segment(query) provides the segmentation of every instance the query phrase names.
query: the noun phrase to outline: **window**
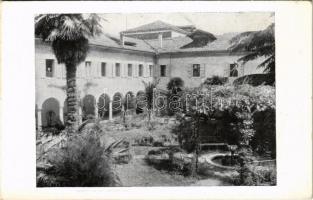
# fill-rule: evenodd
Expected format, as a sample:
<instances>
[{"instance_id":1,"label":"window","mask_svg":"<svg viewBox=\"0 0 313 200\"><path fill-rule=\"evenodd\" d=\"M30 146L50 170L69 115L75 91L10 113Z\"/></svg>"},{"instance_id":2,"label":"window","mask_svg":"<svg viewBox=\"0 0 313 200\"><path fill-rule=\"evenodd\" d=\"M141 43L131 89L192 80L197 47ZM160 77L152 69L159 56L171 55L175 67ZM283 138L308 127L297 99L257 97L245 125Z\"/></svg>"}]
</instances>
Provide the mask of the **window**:
<instances>
[{"instance_id":1,"label":"window","mask_svg":"<svg viewBox=\"0 0 313 200\"><path fill-rule=\"evenodd\" d=\"M119 77L120 75L120 63L116 63L115 66L115 76Z\"/></svg>"},{"instance_id":2,"label":"window","mask_svg":"<svg viewBox=\"0 0 313 200\"><path fill-rule=\"evenodd\" d=\"M132 77L132 64L128 64L128 76L131 77Z\"/></svg>"},{"instance_id":3,"label":"window","mask_svg":"<svg viewBox=\"0 0 313 200\"><path fill-rule=\"evenodd\" d=\"M54 60L52 59L46 59L46 77L53 77L54 67Z\"/></svg>"},{"instance_id":4,"label":"window","mask_svg":"<svg viewBox=\"0 0 313 200\"><path fill-rule=\"evenodd\" d=\"M101 65L101 76L104 77L106 76L106 63L102 62Z\"/></svg>"},{"instance_id":5,"label":"window","mask_svg":"<svg viewBox=\"0 0 313 200\"><path fill-rule=\"evenodd\" d=\"M90 61L86 61L85 63L86 77L91 77L91 62Z\"/></svg>"},{"instance_id":6,"label":"window","mask_svg":"<svg viewBox=\"0 0 313 200\"><path fill-rule=\"evenodd\" d=\"M238 64L236 63L232 63L234 64L230 64L230 77L238 77L238 69L237 71Z\"/></svg>"},{"instance_id":7,"label":"window","mask_svg":"<svg viewBox=\"0 0 313 200\"><path fill-rule=\"evenodd\" d=\"M142 77L143 75L143 65L141 64L139 64L139 72L138 73L139 77Z\"/></svg>"},{"instance_id":8,"label":"window","mask_svg":"<svg viewBox=\"0 0 313 200\"><path fill-rule=\"evenodd\" d=\"M149 65L149 76L152 77L153 75L153 65Z\"/></svg>"},{"instance_id":9,"label":"window","mask_svg":"<svg viewBox=\"0 0 313 200\"><path fill-rule=\"evenodd\" d=\"M160 75L161 77L165 77L166 75L166 65L161 65L160 68Z\"/></svg>"},{"instance_id":10,"label":"window","mask_svg":"<svg viewBox=\"0 0 313 200\"><path fill-rule=\"evenodd\" d=\"M193 77L200 77L200 64L193 64Z\"/></svg>"}]
</instances>

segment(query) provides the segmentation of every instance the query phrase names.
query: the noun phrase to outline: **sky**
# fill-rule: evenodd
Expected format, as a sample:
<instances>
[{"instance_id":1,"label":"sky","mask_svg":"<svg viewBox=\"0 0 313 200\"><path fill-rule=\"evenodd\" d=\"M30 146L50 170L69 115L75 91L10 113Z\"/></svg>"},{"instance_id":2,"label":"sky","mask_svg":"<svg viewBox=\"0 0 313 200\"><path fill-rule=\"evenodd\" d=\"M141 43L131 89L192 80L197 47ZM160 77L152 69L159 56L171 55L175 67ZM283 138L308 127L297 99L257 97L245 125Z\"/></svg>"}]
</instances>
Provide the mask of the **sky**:
<instances>
[{"instance_id":1,"label":"sky","mask_svg":"<svg viewBox=\"0 0 313 200\"><path fill-rule=\"evenodd\" d=\"M260 30L264 29L269 25L274 22L274 15L270 12L228 13L222 12L220 13L149 13L113 14L99 14L104 20L101 21L102 26L104 32L117 36L118 36L119 32L153 22L159 20L174 25L193 25L200 29L210 32L215 35L220 35L225 33L234 32L239 32Z\"/></svg>"}]
</instances>

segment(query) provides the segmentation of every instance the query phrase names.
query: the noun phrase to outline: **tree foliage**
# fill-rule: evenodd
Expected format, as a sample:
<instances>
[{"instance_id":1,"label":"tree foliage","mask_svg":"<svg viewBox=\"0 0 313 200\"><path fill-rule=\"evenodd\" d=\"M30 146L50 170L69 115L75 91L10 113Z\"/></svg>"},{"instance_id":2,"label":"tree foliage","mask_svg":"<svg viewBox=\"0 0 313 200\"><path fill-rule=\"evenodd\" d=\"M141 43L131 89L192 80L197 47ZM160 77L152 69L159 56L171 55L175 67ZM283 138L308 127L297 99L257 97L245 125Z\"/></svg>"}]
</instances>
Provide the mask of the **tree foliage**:
<instances>
[{"instance_id":1,"label":"tree foliage","mask_svg":"<svg viewBox=\"0 0 313 200\"><path fill-rule=\"evenodd\" d=\"M95 36L101 32L100 17L95 14L90 14L86 15L82 14L41 14L35 17L35 35L45 41L51 43L53 51L57 59L58 63L63 64L64 62L66 69L66 74L67 86L66 90L67 96L67 105L68 109L66 125L70 132L74 133L78 126L78 105L76 83L76 72L78 64L85 60L88 52L88 38Z\"/></svg>"},{"instance_id":2,"label":"tree foliage","mask_svg":"<svg viewBox=\"0 0 313 200\"><path fill-rule=\"evenodd\" d=\"M259 57L264 57L266 58L262 63L257 66L264 67L264 71L268 73L275 73L275 37L274 33L275 27L274 23L273 23L265 29L260 31L250 31L241 33L237 35L230 40L231 45L229 49L233 52L250 52L238 60L244 63L248 61L253 60Z\"/></svg>"},{"instance_id":3,"label":"tree foliage","mask_svg":"<svg viewBox=\"0 0 313 200\"><path fill-rule=\"evenodd\" d=\"M174 77L173 79L172 77L167 85L167 89L173 94L176 94L183 90L184 85L184 81L179 77Z\"/></svg>"}]
</instances>

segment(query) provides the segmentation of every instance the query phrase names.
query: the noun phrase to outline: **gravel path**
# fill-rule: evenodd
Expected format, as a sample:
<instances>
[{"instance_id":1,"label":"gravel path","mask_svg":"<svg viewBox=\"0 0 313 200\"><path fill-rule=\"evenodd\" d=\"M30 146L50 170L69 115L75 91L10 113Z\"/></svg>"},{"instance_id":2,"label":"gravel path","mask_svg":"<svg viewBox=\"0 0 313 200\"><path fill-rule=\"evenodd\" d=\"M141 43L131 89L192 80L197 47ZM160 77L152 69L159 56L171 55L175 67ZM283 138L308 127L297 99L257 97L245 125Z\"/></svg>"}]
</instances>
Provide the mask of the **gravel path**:
<instances>
[{"instance_id":1,"label":"gravel path","mask_svg":"<svg viewBox=\"0 0 313 200\"><path fill-rule=\"evenodd\" d=\"M214 178L210 178L202 180L198 180L192 177L185 177L181 175L161 170L158 170L153 167L148 165L144 160L144 155L148 149L139 148L133 147L135 149L132 149L133 158L128 164L116 165L116 170L119 177L121 181L123 186L211 186L226 185L221 180Z\"/></svg>"}]
</instances>

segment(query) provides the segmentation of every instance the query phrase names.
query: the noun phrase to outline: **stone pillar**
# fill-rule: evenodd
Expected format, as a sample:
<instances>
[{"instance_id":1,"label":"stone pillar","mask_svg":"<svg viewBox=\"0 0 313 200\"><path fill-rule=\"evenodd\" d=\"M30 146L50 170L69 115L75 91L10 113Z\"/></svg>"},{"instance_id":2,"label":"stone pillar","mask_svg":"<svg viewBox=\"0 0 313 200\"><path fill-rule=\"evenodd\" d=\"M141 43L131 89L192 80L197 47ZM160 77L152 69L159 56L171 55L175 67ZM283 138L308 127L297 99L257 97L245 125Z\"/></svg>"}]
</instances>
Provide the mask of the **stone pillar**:
<instances>
[{"instance_id":1,"label":"stone pillar","mask_svg":"<svg viewBox=\"0 0 313 200\"><path fill-rule=\"evenodd\" d=\"M63 107L60 106L59 111L59 115L60 121L64 124L65 124L63 116Z\"/></svg>"},{"instance_id":2,"label":"stone pillar","mask_svg":"<svg viewBox=\"0 0 313 200\"><path fill-rule=\"evenodd\" d=\"M112 117L113 115L112 102L112 100L110 100L109 103L109 119L110 121L114 118Z\"/></svg>"},{"instance_id":3,"label":"stone pillar","mask_svg":"<svg viewBox=\"0 0 313 200\"><path fill-rule=\"evenodd\" d=\"M95 118L98 118L98 106L96 100L95 103Z\"/></svg>"},{"instance_id":4,"label":"stone pillar","mask_svg":"<svg viewBox=\"0 0 313 200\"><path fill-rule=\"evenodd\" d=\"M41 111L43 111L41 109L37 109L37 129L40 131L42 128L42 115Z\"/></svg>"}]
</instances>

